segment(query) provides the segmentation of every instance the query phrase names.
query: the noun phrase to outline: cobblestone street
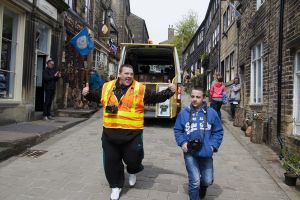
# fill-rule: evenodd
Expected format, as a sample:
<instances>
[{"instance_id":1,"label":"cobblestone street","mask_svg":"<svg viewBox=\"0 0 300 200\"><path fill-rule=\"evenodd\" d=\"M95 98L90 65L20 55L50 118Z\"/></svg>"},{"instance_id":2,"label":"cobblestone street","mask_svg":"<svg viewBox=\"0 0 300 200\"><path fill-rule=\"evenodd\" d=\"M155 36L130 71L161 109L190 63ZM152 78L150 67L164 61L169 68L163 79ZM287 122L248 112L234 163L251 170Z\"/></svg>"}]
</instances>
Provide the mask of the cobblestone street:
<instances>
[{"instance_id":1,"label":"cobblestone street","mask_svg":"<svg viewBox=\"0 0 300 200\"><path fill-rule=\"evenodd\" d=\"M47 151L44 155L36 158L18 156L0 163L0 199L7 200L23 200L32 199L57 200L62 199L71 200L96 199L100 200L109 199L110 189L106 181L103 168L101 142L100 138L102 129L99 123L101 116L101 110L87 121L67 130L32 148ZM121 195L121 200L138 200L142 199L161 200L177 200L187 199L187 177L181 150L176 146L172 130L172 122L162 121L147 121L144 133L145 159L144 160L145 170L137 175L138 180L135 188L129 188L127 181ZM215 167L215 182L209 189L206 199L265 200L272 199L289 199L281 189L264 169L244 148L231 133L229 122L225 120L225 135L223 143L218 153L214 155Z\"/></svg>"}]
</instances>

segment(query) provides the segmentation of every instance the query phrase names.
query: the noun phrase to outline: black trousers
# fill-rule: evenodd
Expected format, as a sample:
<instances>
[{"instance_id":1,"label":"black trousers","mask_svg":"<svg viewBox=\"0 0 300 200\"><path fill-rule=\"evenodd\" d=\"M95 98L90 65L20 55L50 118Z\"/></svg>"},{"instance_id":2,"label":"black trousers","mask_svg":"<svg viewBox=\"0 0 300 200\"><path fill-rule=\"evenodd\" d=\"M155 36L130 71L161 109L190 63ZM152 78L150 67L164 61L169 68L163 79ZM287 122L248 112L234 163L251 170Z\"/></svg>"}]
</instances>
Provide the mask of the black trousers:
<instances>
[{"instance_id":1,"label":"black trousers","mask_svg":"<svg viewBox=\"0 0 300 200\"><path fill-rule=\"evenodd\" d=\"M53 99L54 99L55 91L56 90L45 90L45 94L44 109L43 116L50 116L50 112Z\"/></svg>"},{"instance_id":2,"label":"black trousers","mask_svg":"<svg viewBox=\"0 0 300 200\"><path fill-rule=\"evenodd\" d=\"M235 117L236 107L237 109L238 104L235 104L231 103L230 106L231 104L231 116L233 120Z\"/></svg>"},{"instance_id":3,"label":"black trousers","mask_svg":"<svg viewBox=\"0 0 300 200\"><path fill-rule=\"evenodd\" d=\"M143 170L142 159L143 161L144 156L143 143L141 134L137 136L132 140L125 143L119 144L113 143L113 141L109 141L106 135L102 133L102 138L103 158L105 174L109 184L112 189L116 187L121 188L124 186L124 166L123 161L127 166L127 172L131 174L137 173Z\"/></svg>"}]
</instances>

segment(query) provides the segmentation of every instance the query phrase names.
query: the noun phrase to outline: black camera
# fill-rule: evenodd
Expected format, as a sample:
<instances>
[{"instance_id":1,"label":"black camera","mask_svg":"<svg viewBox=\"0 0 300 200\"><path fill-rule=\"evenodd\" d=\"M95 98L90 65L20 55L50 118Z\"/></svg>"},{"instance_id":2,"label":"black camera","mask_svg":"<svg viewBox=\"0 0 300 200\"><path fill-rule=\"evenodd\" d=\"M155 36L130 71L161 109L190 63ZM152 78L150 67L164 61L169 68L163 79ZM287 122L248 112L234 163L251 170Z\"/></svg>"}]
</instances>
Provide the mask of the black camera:
<instances>
[{"instance_id":1,"label":"black camera","mask_svg":"<svg viewBox=\"0 0 300 200\"><path fill-rule=\"evenodd\" d=\"M108 107L107 105L105 109L106 113L114 114L117 114L118 112L118 107L115 105L109 105Z\"/></svg>"},{"instance_id":2,"label":"black camera","mask_svg":"<svg viewBox=\"0 0 300 200\"><path fill-rule=\"evenodd\" d=\"M197 139L193 140L188 141L187 145L188 149L194 150L197 151L201 149L202 145L203 144L201 140Z\"/></svg>"}]
</instances>

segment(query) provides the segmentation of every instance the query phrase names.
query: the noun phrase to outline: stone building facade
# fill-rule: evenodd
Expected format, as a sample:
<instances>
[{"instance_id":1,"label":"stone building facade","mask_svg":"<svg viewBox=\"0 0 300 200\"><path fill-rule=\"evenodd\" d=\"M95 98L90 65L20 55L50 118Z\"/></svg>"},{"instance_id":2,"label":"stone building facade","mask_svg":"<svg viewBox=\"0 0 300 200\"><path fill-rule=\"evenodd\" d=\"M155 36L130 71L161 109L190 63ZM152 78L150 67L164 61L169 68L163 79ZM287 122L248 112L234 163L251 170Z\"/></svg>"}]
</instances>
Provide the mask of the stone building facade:
<instances>
[{"instance_id":1,"label":"stone building facade","mask_svg":"<svg viewBox=\"0 0 300 200\"><path fill-rule=\"evenodd\" d=\"M0 2L0 32L2 35L2 39L0 43L1 58L0 75L0 112L1 124L39 119L42 115L44 96L44 91L42 81L42 73L46 65L46 61L50 59L54 60L56 66L62 73L62 78L58 81L56 93L53 105L54 110L61 108L86 108L87 103L81 95L81 89L88 80L88 71L94 68L106 79L108 75L112 74L116 75L120 51L118 42L132 42L132 34L128 24L128 17L130 13L130 7L129 0L42 0L4 0ZM94 42L94 48L88 56L81 56L69 42L77 33L81 31L84 27L88 28L89 34Z\"/></svg>"},{"instance_id":2,"label":"stone building facade","mask_svg":"<svg viewBox=\"0 0 300 200\"><path fill-rule=\"evenodd\" d=\"M147 43L149 39L149 36L147 27L144 19L141 18L132 13L131 13L129 17L128 18L128 24L131 30L133 35L133 39L134 43Z\"/></svg>"},{"instance_id":3,"label":"stone building facade","mask_svg":"<svg viewBox=\"0 0 300 200\"><path fill-rule=\"evenodd\" d=\"M241 21L239 49L239 67L243 83L244 99L244 107L249 117L256 112L264 122L264 130L263 130L264 141L272 147L278 150L284 146L288 146L299 153L300 145L299 134L299 112L299 82L300 56L299 52L300 46L300 16L299 14L300 2L296 0L288 1L278 1L274 0L268 1L262 1L260 0L252 1L240 0L241 6L239 10L242 14Z\"/></svg>"},{"instance_id":4,"label":"stone building facade","mask_svg":"<svg viewBox=\"0 0 300 200\"><path fill-rule=\"evenodd\" d=\"M183 52L183 61L184 75L191 75L192 78L197 73L203 74L205 85L204 83L204 88L206 89L210 88L214 72L220 69L220 12L221 14L220 1L218 0L210 0L206 14L205 18ZM209 55L209 60L208 64L203 64L201 58L204 53Z\"/></svg>"},{"instance_id":5,"label":"stone building facade","mask_svg":"<svg viewBox=\"0 0 300 200\"><path fill-rule=\"evenodd\" d=\"M31 120L36 118L43 108L44 92L42 84L42 72L45 67L45 62L50 58L54 60L56 65L60 66L61 56L63 17L63 11L68 10L68 5L63 0L9 0L4 0L0 2L0 14L1 18L0 33L3 36L0 44L1 55L0 78L0 123L18 122Z\"/></svg>"},{"instance_id":6,"label":"stone building facade","mask_svg":"<svg viewBox=\"0 0 300 200\"><path fill-rule=\"evenodd\" d=\"M128 24L128 18L130 15L130 1L128 0L112 0L112 4L111 4L113 12L113 14L116 20L116 24L118 29L119 34L118 39L118 44L123 43L129 43L133 42L132 35L132 33Z\"/></svg>"},{"instance_id":7,"label":"stone building facade","mask_svg":"<svg viewBox=\"0 0 300 200\"><path fill-rule=\"evenodd\" d=\"M65 42L63 56L63 83L61 83L57 101L60 108L74 108L76 109L87 108L87 103L81 95L82 86L88 81L90 70L95 69L99 74L103 80L107 80L109 74L115 74L117 63L117 59L109 44L109 41L114 33L112 30L110 17L112 16L111 4L111 0L68 0L67 2L71 8L65 13L64 23L65 33ZM94 42L94 49L86 56L81 56L70 43L70 41L77 33L81 31L84 27L88 28L90 36Z\"/></svg>"},{"instance_id":8,"label":"stone building facade","mask_svg":"<svg viewBox=\"0 0 300 200\"><path fill-rule=\"evenodd\" d=\"M209 88L213 73L217 71L221 73L228 85L237 74L241 79L241 99L240 108L245 111L245 117L249 119L254 119L255 127L262 127L254 131L254 135L261 136L261 140L279 152L281 148L288 147L300 155L300 99L300 22L300 14L299 16L300 1L294 0L288 1L280 0L282 1L272 0L267 1L261 0L242 0L238 1L226 0L218 1L221 5L221 9L215 14L212 10L214 1L211 0L204 20L183 53L183 64L185 71L193 73L197 71L195 67L200 63L199 56L204 52L209 53L209 65L207 69L204 69L204 77L207 77L207 88ZM197 39L200 34L200 30L204 30L203 44L197 44ZM220 44L218 45L216 38L220 38ZM220 30L216 29L219 23Z\"/></svg>"},{"instance_id":9,"label":"stone building facade","mask_svg":"<svg viewBox=\"0 0 300 200\"><path fill-rule=\"evenodd\" d=\"M238 76L237 57L238 59L238 25L241 24L236 22L240 19L236 16L236 12L230 5L231 1L229 0L225 0L227 1L221 1L221 36L220 59L221 63L220 68L221 75L223 76L224 82L228 84L228 85L231 84L235 76Z\"/></svg>"},{"instance_id":10,"label":"stone building facade","mask_svg":"<svg viewBox=\"0 0 300 200\"><path fill-rule=\"evenodd\" d=\"M94 35L93 22L94 18L93 14L94 2L89 0L88 1L80 0L68 0L67 2L70 8L65 14L64 23L64 39L65 37L64 45L62 63L62 81L59 82L57 100L59 108L83 108L85 105L82 100L81 95L81 91L83 86L87 81L88 77L88 73L93 63L93 58L91 53L87 56L81 56L78 52L73 45L70 44L70 40L77 34L85 27L87 27L92 38Z\"/></svg>"}]
</instances>

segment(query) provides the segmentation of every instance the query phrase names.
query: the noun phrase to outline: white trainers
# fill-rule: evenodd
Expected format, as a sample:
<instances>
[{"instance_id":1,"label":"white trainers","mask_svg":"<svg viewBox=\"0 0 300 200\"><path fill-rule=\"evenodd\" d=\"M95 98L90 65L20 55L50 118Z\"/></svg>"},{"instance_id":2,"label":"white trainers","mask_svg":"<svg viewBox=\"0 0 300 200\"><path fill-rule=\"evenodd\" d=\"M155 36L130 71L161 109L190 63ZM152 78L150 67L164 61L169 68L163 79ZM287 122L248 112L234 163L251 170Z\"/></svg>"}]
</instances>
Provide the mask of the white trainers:
<instances>
[{"instance_id":1,"label":"white trainers","mask_svg":"<svg viewBox=\"0 0 300 200\"><path fill-rule=\"evenodd\" d=\"M136 175L134 174L129 174L129 184L132 188L136 183Z\"/></svg>"},{"instance_id":2,"label":"white trainers","mask_svg":"<svg viewBox=\"0 0 300 200\"><path fill-rule=\"evenodd\" d=\"M43 120L48 121L49 119L46 115L45 117L44 115Z\"/></svg>"},{"instance_id":3,"label":"white trainers","mask_svg":"<svg viewBox=\"0 0 300 200\"><path fill-rule=\"evenodd\" d=\"M120 188L112 188L112 192L110 198L110 200L119 200L119 197L122 189Z\"/></svg>"}]
</instances>

